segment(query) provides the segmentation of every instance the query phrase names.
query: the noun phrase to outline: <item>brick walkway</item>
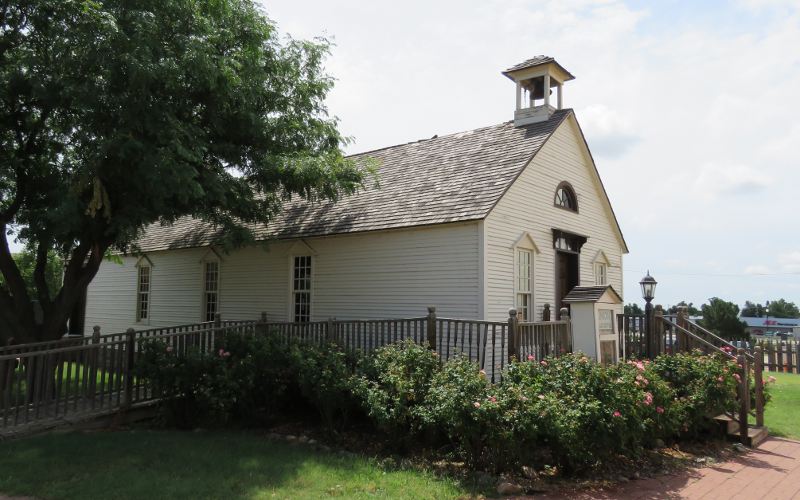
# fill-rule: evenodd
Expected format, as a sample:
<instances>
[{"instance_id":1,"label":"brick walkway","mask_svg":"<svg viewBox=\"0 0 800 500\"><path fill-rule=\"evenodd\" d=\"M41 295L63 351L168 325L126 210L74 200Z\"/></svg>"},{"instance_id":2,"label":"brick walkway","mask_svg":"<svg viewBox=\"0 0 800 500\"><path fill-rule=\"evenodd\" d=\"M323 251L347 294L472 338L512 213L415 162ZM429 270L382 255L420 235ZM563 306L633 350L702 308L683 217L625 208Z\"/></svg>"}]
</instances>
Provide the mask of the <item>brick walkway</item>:
<instances>
[{"instance_id":1,"label":"brick walkway","mask_svg":"<svg viewBox=\"0 0 800 500\"><path fill-rule=\"evenodd\" d=\"M688 471L679 475L669 475L656 478L631 481L614 488L602 491L594 491L568 497L576 499L722 499L740 499L744 500L763 499L800 499L800 442L786 439L771 437L762 443L757 449L751 450L730 461ZM552 496L536 496L537 499L547 498L556 499Z\"/></svg>"}]
</instances>

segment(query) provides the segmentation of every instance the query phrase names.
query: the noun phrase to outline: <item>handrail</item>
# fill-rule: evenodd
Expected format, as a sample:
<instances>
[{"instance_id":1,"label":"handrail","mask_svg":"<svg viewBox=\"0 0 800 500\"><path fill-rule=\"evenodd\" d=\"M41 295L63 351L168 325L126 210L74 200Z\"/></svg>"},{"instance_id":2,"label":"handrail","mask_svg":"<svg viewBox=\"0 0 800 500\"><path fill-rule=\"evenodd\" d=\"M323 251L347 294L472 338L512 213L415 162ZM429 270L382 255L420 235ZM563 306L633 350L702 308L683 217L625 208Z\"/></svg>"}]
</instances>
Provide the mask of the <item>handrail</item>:
<instances>
[{"instance_id":1,"label":"handrail","mask_svg":"<svg viewBox=\"0 0 800 500\"><path fill-rule=\"evenodd\" d=\"M734 355L724 350L683 327L665 318L662 318L662 321L667 324L676 328L680 331L692 337L692 338L701 342L707 346L727 356L732 359L737 359Z\"/></svg>"},{"instance_id":2,"label":"handrail","mask_svg":"<svg viewBox=\"0 0 800 500\"><path fill-rule=\"evenodd\" d=\"M691 326L696 328L706 335L707 335L720 342L734 351L738 348L728 341L720 337L696 323L692 321L687 319L687 323ZM747 356L749 361L754 361L754 356L749 353L745 351L745 356Z\"/></svg>"}]
</instances>

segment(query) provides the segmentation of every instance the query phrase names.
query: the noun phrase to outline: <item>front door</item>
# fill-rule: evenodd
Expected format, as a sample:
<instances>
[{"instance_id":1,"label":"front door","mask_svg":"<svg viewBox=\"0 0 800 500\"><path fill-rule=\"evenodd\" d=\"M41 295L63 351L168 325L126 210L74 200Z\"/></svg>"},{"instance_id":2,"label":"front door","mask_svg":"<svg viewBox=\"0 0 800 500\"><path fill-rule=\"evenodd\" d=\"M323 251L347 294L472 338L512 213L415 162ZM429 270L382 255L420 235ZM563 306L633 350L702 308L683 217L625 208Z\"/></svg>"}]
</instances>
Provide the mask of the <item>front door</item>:
<instances>
[{"instance_id":1,"label":"front door","mask_svg":"<svg viewBox=\"0 0 800 500\"><path fill-rule=\"evenodd\" d=\"M575 253L556 251L556 293L557 315L560 315L560 308L569 306L562 300L574 287L579 285L579 255Z\"/></svg>"}]
</instances>

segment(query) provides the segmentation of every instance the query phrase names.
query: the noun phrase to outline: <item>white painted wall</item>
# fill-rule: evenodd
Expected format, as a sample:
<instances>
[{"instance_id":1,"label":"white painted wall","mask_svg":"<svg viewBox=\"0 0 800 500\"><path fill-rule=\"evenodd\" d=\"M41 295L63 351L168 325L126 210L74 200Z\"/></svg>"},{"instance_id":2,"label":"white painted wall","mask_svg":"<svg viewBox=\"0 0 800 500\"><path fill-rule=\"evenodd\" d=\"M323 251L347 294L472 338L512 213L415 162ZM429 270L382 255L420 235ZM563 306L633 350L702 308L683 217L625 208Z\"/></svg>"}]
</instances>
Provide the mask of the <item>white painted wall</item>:
<instances>
[{"instance_id":1,"label":"white painted wall","mask_svg":"<svg viewBox=\"0 0 800 500\"><path fill-rule=\"evenodd\" d=\"M514 306L514 259L513 246L524 232L529 232L540 252L534 255L534 320L540 320L544 304L549 303L555 315L555 253L552 242L552 227L589 237L580 254L580 285L595 285L593 260L601 248L609 260L608 282L622 296L622 261L623 247L589 157L585 150L576 121L571 115L554 133L490 213L483 224L485 228L487 281L485 295L487 320L506 320L508 309ZM556 186L563 181L568 181L576 191L579 214L553 206Z\"/></svg>"},{"instance_id":2,"label":"white painted wall","mask_svg":"<svg viewBox=\"0 0 800 500\"><path fill-rule=\"evenodd\" d=\"M479 254L479 222L432 226L407 230L386 231L278 242L244 248L222 256L220 267L220 313L224 319L256 319L264 310L271 319L283 321L289 317L289 283L291 258L294 253L313 251L313 274L312 319L319 320L334 316L340 319L362 319L396 317L419 317L427 314L426 306L435 305L440 316L463 318L478 318L480 305ZM207 248L151 252L146 255L152 261L150 318L148 323L136 323L136 257L124 257L122 265L105 262L87 291L86 333L90 335L93 324L101 325L103 333L121 332L130 327L138 329L201 322L202 259L209 253Z\"/></svg>"}]
</instances>

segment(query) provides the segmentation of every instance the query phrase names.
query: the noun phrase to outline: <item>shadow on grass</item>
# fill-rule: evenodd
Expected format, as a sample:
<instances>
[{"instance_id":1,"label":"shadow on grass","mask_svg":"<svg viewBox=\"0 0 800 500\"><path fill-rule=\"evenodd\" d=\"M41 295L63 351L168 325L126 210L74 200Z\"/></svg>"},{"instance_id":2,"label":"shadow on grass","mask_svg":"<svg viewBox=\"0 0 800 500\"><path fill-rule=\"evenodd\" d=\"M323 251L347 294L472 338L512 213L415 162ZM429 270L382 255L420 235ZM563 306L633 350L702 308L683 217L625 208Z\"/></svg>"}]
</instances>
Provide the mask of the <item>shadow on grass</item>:
<instances>
[{"instance_id":1,"label":"shadow on grass","mask_svg":"<svg viewBox=\"0 0 800 500\"><path fill-rule=\"evenodd\" d=\"M362 498L379 496L397 498L457 498L466 492L451 480L441 480L416 471L384 471L366 459L318 452L306 447L274 442L255 434L240 432L185 432L137 430L125 432L75 433L42 436L5 443L0 450L0 492L4 494L69 499L116 498L146 499L169 498L311 498L329 497Z\"/></svg>"}]
</instances>

